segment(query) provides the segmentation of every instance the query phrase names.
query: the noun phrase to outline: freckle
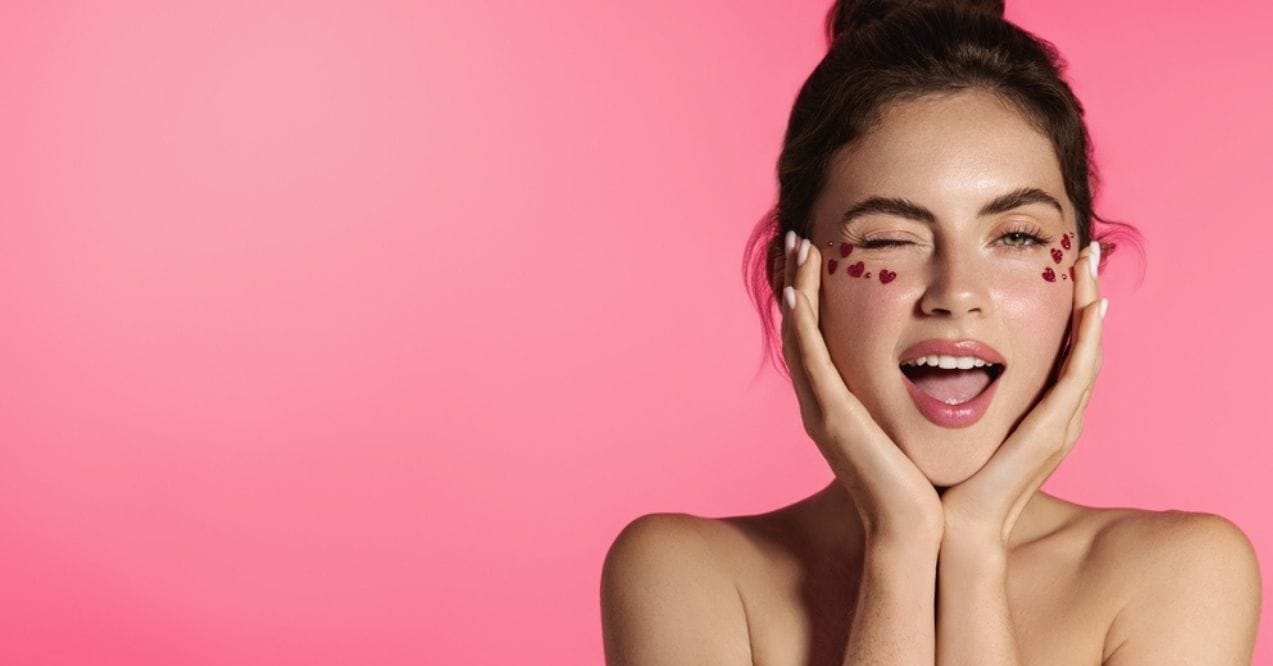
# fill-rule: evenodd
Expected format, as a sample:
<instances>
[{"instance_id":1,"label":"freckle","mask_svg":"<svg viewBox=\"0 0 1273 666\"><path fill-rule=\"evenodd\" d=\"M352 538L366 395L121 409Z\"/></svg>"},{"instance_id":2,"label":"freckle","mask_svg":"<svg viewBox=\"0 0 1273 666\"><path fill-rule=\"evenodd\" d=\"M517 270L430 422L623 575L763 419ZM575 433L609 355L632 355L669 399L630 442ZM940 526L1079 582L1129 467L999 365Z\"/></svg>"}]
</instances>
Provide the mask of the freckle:
<instances>
[{"instance_id":1,"label":"freckle","mask_svg":"<svg viewBox=\"0 0 1273 666\"><path fill-rule=\"evenodd\" d=\"M862 277L866 278L870 278L871 276L871 272L866 272L864 276Z\"/></svg>"},{"instance_id":2,"label":"freckle","mask_svg":"<svg viewBox=\"0 0 1273 666\"><path fill-rule=\"evenodd\" d=\"M1067 279L1067 275L1064 273L1062 273L1061 276L1062 279L1065 280Z\"/></svg>"}]
</instances>

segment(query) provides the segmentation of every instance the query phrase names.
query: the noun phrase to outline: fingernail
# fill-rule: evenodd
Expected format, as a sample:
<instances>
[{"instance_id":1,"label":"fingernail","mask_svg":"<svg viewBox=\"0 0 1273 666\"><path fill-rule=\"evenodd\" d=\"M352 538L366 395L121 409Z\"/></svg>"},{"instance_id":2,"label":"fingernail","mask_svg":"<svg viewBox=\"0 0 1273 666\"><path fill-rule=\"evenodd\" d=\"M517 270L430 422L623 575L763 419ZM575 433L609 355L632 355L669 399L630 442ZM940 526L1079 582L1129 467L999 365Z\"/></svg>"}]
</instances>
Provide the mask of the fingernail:
<instances>
[{"instance_id":1,"label":"fingernail","mask_svg":"<svg viewBox=\"0 0 1273 666\"><path fill-rule=\"evenodd\" d=\"M802 239L798 256L798 266L803 264L808 254L810 246L810 243L808 239Z\"/></svg>"},{"instance_id":2,"label":"fingernail","mask_svg":"<svg viewBox=\"0 0 1273 666\"><path fill-rule=\"evenodd\" d=\"M1099 250L1097 249L1100 245L1094 244L1093 249L1089 254L1089 273L1095 279L1098 275L1097 269L1099 260Z\"/></svg>"},{"instance_id":3,"label":"fingernail","mask_svg":"<svg viewBox=\"0 0 1273 666\"><path fill-rule=\"evenodd\" d=\"M1100 308L1100 312L1102 321L1105 317L1106 312L1108 308L1108 298L1102 298Z\"/></svg>"},{"instance_id":4,"label":"fingernail","mask_svg":"<svg viewBox=\"0 0 1273 666\"><path fill-rule=\"evenodd\" d=\"M796 236L795 232L789 230L785 236L785 250L788 255L795 245L796 240Z\"/></svg>"},{"instance_id":5,"label":"fingernail","mask_svg":"<svg viewBox=\"0 0 1273 666\"><path fill-rule=\"evenodd\" d=\"M785 286L783 292L783 297L789 311L794 310L795 304L795 293L794 288L790 286Z\"/></svg>"}]
</instances>

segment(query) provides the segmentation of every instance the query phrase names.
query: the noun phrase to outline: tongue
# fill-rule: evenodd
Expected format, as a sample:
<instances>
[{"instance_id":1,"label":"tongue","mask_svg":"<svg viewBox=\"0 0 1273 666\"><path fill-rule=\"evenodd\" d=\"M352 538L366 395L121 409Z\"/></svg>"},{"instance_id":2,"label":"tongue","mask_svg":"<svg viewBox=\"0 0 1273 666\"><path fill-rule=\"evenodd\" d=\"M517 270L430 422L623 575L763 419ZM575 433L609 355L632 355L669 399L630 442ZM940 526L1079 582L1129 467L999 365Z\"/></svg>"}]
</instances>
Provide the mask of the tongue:
<instances>
[{"instance_id":1,"label":"tongue","mask_svg":"<svg viewBox=\"0 0 1273 666\"><path fill-rule=\"evenodd\" d=\"M977 396L987 387L991 380L987 373L982 369L978 368L962 370L956 369L947 370L926 367L919 370L911 379L916 386L929 395L946 404L957 404L965 402Z\"/></svg>"}]
</instances>

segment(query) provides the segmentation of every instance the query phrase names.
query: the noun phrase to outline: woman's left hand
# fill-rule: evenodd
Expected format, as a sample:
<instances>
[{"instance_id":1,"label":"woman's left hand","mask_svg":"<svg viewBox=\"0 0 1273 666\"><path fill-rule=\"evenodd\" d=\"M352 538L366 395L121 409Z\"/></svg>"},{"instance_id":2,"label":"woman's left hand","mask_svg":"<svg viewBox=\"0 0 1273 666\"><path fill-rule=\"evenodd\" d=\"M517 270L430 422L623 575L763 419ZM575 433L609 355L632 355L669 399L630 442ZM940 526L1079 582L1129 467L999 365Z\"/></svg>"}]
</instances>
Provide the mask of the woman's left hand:
<instances>
[{"instance_id":1,"label":"woman's left hand","mask_svg":"<svg viewBox=\"0 0 1273 666\"><path fill-rule=\"evenodd\" d=\"M945 519L943 542L956 541L990 547L1006 547L1016 521L1026 504L1069 452L1081 433L1084 412L1102 362L1101 337L1104 299L1099 298L1098 281L1088 269L1089 256L1094 254L1099 262L1098 241L1092 241L1076 261L1073 317L1070 331L1077 332L1056 382L982 468L970 478L945 490L941 497Z\"/></svg>"}]
</instances>

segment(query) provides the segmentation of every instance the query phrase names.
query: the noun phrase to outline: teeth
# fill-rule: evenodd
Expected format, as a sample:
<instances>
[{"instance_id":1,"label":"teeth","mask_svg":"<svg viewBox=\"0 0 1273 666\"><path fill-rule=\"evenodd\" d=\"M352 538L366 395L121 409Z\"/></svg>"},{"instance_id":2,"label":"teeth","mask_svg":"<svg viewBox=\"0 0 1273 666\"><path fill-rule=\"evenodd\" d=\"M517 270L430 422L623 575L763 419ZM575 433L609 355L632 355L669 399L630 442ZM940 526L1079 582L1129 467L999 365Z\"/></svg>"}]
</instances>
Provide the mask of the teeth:
<instances>
[{"instance_id":1,"label":"teeth","mask_svg":"<svg viewBox=\"0 0 1273 666\"><path fill-rule=\"evenodd\" d=\"M906 366L930 366L945 369L967 369L994 364L979 358L968 356L931 355L926 357L920 357L902 364Z\"/></svg>"}]
</instances>

